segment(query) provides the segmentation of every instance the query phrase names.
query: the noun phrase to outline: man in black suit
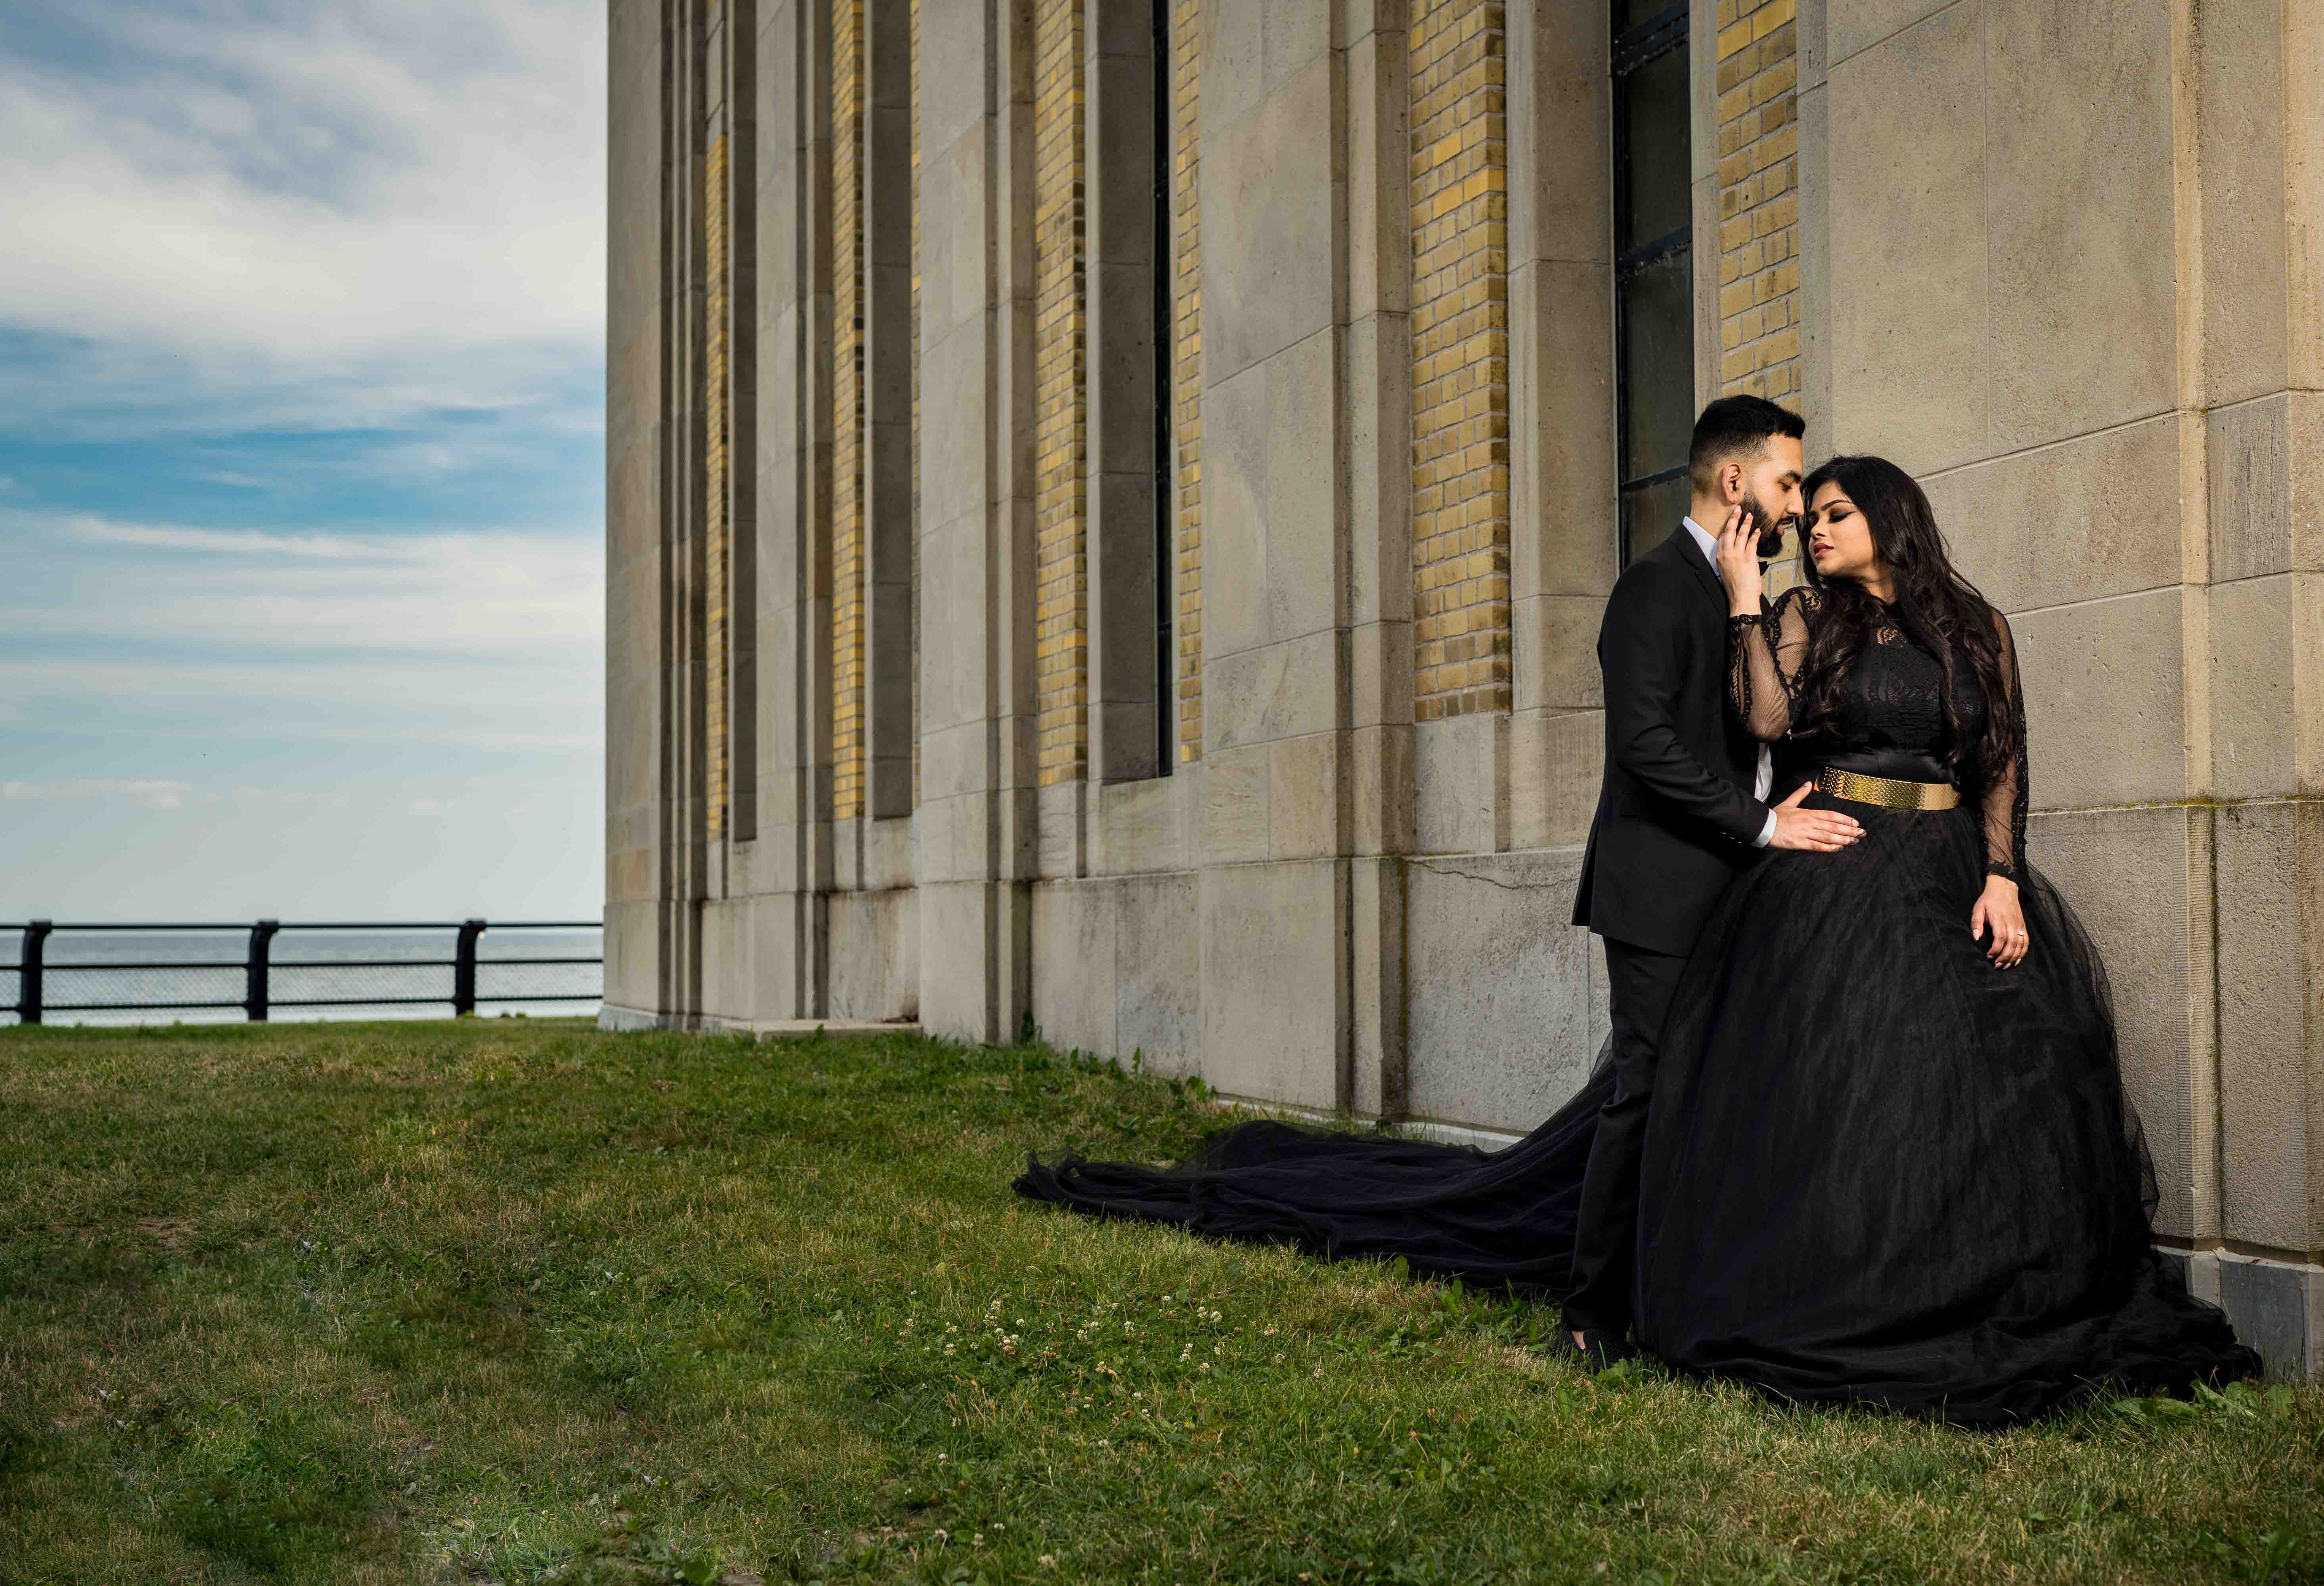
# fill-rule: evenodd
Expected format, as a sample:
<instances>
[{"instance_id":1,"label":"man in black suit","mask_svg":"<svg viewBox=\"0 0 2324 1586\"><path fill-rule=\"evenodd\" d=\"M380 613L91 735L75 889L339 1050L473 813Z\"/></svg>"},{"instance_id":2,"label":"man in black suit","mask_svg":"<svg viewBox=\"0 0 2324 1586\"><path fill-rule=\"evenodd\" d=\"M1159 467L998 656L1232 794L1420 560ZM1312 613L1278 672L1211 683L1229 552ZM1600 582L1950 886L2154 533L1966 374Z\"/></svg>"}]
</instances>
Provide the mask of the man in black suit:
<instances>
[{"instance_id":1,"label":"man in black suit","mask_svg":"<svg viewBox=\"0 0 2324 1586\"><path fill-rule=\"evenodd\" d=\"M1773 774L1765 749L1742 730L1727 707L1728 603L1716 565L1714 535L1738 512L1770 538L1802 516L1803 420L1763 398L1738 396L1714 401L1697 420L1690 452L1691 513L1619 576L1603 616L1598 647L1605 702L1606 762L1572 919L1603 936L1610 986L1615 1096L1601 1111L1583 1183L1572 1292L1563 1312L1577 1347L1599 1364L1626 1353L1636 1247L1639 1159L1664 1017L1695 936L1727 884L1766 847L1836 850L1861 834L1843 814L1798 807L1806 787L1780 807L1766 803Z\"/></svg>"}]
</instances>

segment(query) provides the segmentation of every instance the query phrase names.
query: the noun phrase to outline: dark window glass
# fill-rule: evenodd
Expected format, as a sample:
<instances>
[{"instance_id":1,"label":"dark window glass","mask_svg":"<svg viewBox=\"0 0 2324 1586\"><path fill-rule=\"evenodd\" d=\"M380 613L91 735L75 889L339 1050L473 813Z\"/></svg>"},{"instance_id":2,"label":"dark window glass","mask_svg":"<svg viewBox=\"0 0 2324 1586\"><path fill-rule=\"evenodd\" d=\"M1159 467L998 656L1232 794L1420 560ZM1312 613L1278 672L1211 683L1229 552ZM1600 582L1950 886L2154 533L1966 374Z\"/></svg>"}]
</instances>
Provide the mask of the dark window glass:
<instances>
[{"instance_id":1,"label":"dark window glass","mask_svg":"<svg viewBox=\"0 0 2324 1586\"><path fill-rule=\"evenodd\" d=\"M1668 535L1684 513L1688 493L1684 467L1694 409L1693 286L1692 248L1692 148L1686 5L1643 0L1611 0L1617 338L1618 551L1624 564Z\"/></svg>"},{"instance_id":2,"label":"dark window glass","mask_svg":"<svg viewBox=\"0 0 2324 1586\"><path fill-rule=\"evenodd\" d=\"M1623 390L1621 442L1627 479L1637 479L1685 464L1693 417L1692 288L1691 247L1681 247L1627 274L1619 284L1622 345L1620 375Z\"/></svg>"},{"instance_id":3,"label":"dark window glass","mask_svg":"<svg viewBox=\"0 0 2324 1586\"><path fill-rule=\"evenodd\" d=\"M1644 554L1673 532L1678 532L1691 497L1688 477L1683 472L1660 483L1626 489L1621 496L1624 530L1631 558Z\"/></svg>"},{"instance_id":4,"label":"dark window glass","mask_svg":"<svg viewBox=\"0 0 2324 1586\"><path fill-rule=\"evenodd\" d=\"M1617 253L1628 254L1689 226L1691 218L1691 148L1687 52L1683 46L1665 50L1622 79L1622 135L1627 155L1627 202L1622 206L1624 224L1617 240Z\"/></svg>"}]
</instances>

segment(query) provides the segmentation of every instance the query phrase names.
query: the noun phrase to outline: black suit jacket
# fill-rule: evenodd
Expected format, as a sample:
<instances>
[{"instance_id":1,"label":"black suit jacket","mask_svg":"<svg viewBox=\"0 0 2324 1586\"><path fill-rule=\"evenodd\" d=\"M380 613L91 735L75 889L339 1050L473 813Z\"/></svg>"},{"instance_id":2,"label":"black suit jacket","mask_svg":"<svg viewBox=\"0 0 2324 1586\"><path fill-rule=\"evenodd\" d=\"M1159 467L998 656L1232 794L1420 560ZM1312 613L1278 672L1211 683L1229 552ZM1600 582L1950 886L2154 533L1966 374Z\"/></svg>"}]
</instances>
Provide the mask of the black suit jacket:
<instances>
[{"instance_id":1,"label":"black suit jacket","mask_svg":"<svg viewBox=\"0 0 2324 1586\"><path fill-rule=\"evenodd\" d=\"M1760 853L1753 845L1766 824L1769 807L1751 796L1759 746L1734 719L1727 703L1727 600L1717 575L1683 525L1623 571L1606 607L1598 644L1605 702L1606 761L1600 794L1578 889L1573 921L1613 940L1670 954L1687 953L1722 890Z\"/></svg>"}]
</instances>

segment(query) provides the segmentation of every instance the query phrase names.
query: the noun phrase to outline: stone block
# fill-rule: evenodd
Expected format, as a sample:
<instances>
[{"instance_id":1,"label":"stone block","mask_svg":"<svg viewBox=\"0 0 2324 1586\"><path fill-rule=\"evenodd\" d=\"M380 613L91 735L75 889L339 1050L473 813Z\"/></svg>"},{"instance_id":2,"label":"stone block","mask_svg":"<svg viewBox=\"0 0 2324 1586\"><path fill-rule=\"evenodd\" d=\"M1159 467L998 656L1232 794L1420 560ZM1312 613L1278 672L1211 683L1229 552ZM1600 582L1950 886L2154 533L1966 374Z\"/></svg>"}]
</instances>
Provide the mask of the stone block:
<instances>
[{"instance_id":1,"label":"stone block","mask_svg":"<svg viewBox=\"0 0 2324 1586\"><path fill-rule=\"evenodd\" d=\"M1602 779L1605 740L1602 712L1521 712L1511 715L1508 733L1510 848L1522 850L1585 844L1594 817Z\"/></svg>"},{"instance_id":2,"label":"stone block","mask_svg":"<svg viewBox=\"0 0 2324 1586\"><path fill-rule=\"evenodd\" d=\"M1412 623L1406 620L1360 625L1351 635L1350 654L1351 726L1360 728L1387 724L1408 726L1412 715L1415 683L1415 653ZM1403 541L1407 566L1409 539Z\"/></svg>"},{"instance_id":3,"label":"stone block","mask_svg":"<svg viewBox=\"0 0 2324 1586\"><path fill-rule=\"evenodd\" d=\"M604 909L604 998L607 1006L651 1014L659 1004L659 902L650 897L607 902Z\"/></svg>"},{"instance_id":4,"label":"stone block","mask_svg":"<svg viewBox=\"0 0 2324 1586\"><path fill-rule=\"evenodd\" d=\"M925 525L949 525L981 518L988 488L987 451L991 439L984 394L986 359L981 327L970 327L922 346L921 360L922 400L920 522Z\"/></svg>"},{"instance_id":5,"label":"stone block","mask_svg":"<svg viewBox=\"0 0 2324 1586\"><path fill-rule=\"evenodd\" d=\"M2293 577L2289 573L2214 586L2210 594L2212 782L2215 795L2224 798L2282 797L2299 791L2295 765L2295 678L2292 620Z\"/></svg>"},{"instance_id":6,"label":"stone block","mask_svg":"<svg viewBox=\"0 0 2324 1586\"><path fill-rule=\"evenodd\" d=\"M1360 854L1399 854L1410 852L1414 842L1414 727L1409 724L1356 728L1350 735L1351 851Z\"/></svg>"},{"instance_id":7,"label":"stone block","mask_svg":"<svg viewBox=\"0 0 2324 1586\"><path fill-rule=\"evenodd\" d=\"M1312 634L1333 625L1338 595L1338 480L1317 459L1333 456L1334 392L1333 337L1322 333L1205 392L1204 417L1204 641L1206 657Z\"/></svg>"},{"instance_id":8,"label":"stone block","mask_svg":"<svg viewBox=\"0 0 2324 1586\"><path fill-rule=\"evenodd\" d=\"M1329 631L1227 656L1205 649L1204 731L1208 752L1334 728L1341 642L1337 633Z\"/></svg>"},{"instance_id":9,"label":"stone block","mask_svg":"<svg viewBox=\"0 0 2324 1586\"><path fill-rule=\"evenodd\" d=\"M1328 327L1341 317L1342 280L1334 260L1346 240L1336 234L1334 186L1341 181L1342 152L1335 143L1332 60L1319 57L1255 107L1250 115L1205 137L1201 160L1204 380L1207 391L1259 361ZM1206 417L1206 437L1222 433Z\"/></svg>"},{"instance_id":10,"label":"stone block","mask_svg":"<svg viewBox=\"0 0 2324 1586\"><path fill-rule=\"evenodd\" d=\"M1568 925L1582 856L1576 850L1414 860L1406 867L1409 1106L1414 1116L1517 1132L1530 1130L1571 1096L1587 1078L1602 1019L1592 1008L1603 993L1593 989L1590 933Z\"/></svg>"},{"instance_id":11,"label":"stone block","mask_svg":"<svg viewBox=\"0 0 2324 1586\"><path fill-rule=\"evenodd\" d=\"M2195 121L2200 144L2203 403L2221 407L2282 389L2287 381L2287 294L2286 89L2304 80L2287 74L2285 48L2288 15L2301 5L2203 6L2195 31L2200 101Z\"/></svg>"},{"instance_id":12,"label":"stone block","mask_svg":"<svg viewBox=\"0 0 2324 1586\"><path fill-rule=\"evenodd\" d=\"M2002 450L2043 443L2163 410L2173 405L2176 374L2177 260L2169 240L2174 226L2171 8L2150 0L2045 0L1987 6L1987 172L1993 444Z\"/></svg>"},{"instance_id":13,"label":"stone block","mask_svg":"<svg viewBox=\"0 0 2324 1586\"><path fill-rule=\"evenodd\" d=\"M1828 0L1824 7L1827 70L1835 69L1851 58L1901 33L1936 13L1955 5L1955 0ZM1963 8L1976 10L1975 5Z\"/></svg>"},{"instance_id":14,"label":"stone block","mask_svg":"<svg viewBox=\"0 0 2324 1586\"><path fill-rule=\"evenodd\" d=\"M1512 595L1519 600L1543 594L1600 596L1610 591L1616 574L1615 522L1606 508L1615 494L1611 344L1605 329L1611 318L1610 271L1601 261L1536 262L1512 274L1509 328L1516 357L1511 425L1526 444L1512 462ZM1517 686L1522 709L1532 680L1520 674Z\"/></svg>"},{"instance_id":15,"label":"stone block","mask_svg":"<svg viewBox=\"0 0 2324 1586\"><path fill-rule=\"evenodd\" d=\"M751 911L747 904L729 899L706 899L700 908L698 945L701 979L701 1014L724 1023L748 1026L757 1010L752 973L755 962L751 936Z\"/></svg>"},{"instance_id":16,"label":"stone block","mask_svg":"<svg viewBox=\"0 0 2324 1586\"><path fill-rule=\"evenodd\" d=\"M1199 807L1203 776L1201 761L1177 767L1172 775L1137 781L1098 785L1094 791L1095 808L1092 811L1088 863L1092 873L1114 875L1192 869L1195 862L1191 812Z\"/></svg>"},{"instance_id":17,"label":"stone block","mask_svg":"<svg viewBox=\"0 0 2324 1586\"><path fill-rule=\"evenodd\" d=\"M918 935L915 890L901 888L878 891L831 894L827 899L828 962L828 1015L834 1019L890 1019L916 1018L919 1002Z\"/></svg>"},{"instance_id":18,"label":"stone block","mask_svg":"<svg viewBox=\"0 0 2324 1586\"><path fill-rule=\"evenodd\" d=\"M1511 7L1508 40L1512 175L1509 236L1512 275L1536 260L1604 263L1610 228L1610 35L1603 16L1587 5ZM1609 318L1601 312L1598 320L1600 341Z\"/></svg>"},{"instance_id":19,"label":"stone block","mask_svg":"<svg viewBox=\"0 0 2324 1586\"><path fill-rule=\"evenodd\" d=\"M1324 1108L1343 1104L1345 1036L1348 1013L1345 861L1316 861L1212 866L1201 871L1199 899L1204 1076L1213 1087L1232 1096Z\"/></svg>"},{"instance_id":20,"label":"stone block","mask_svg":"<svg viewBox=\"0 0 2324 1586\"><path fill-rule=\"evenodd\" d=\"M868 890L882 890L911 887L916 878L918 843L913 816L873 819L864 823L862 840L863 888Z\"/></svg>"},{"instance_id":21,"label":"stone block","mask_svg":"<svg viewBox=\"0 0 2324 1586\"><path fill-rule=\"evenodd\" d=\"M1342 770L1343 735L1337 732L1323 732L1272 741L1268 744L1268 857L1278 860L1315 858L1341 853L1347 788Z\"/></svg>"},{"instance_id":22,"label":"stone block","mask_svg":"<svg viewBox=\"0 0 2324 1586\"><path fill-rule=\"evenodd\" d=\"M986 529L981 512L928 530L921 539L920 619L920 719L923 737L949 727L983 720L989 706L991 669L987 659L992 614L982 599L942 599L943 592L986 588Z\"/></svg>"},{"instance_id":23,"label":"stone block","mask_svg":"<svg viewBox=\"0 0 2324 1586\"><path fill-rule=\"evenodd\" d=\"M1597 653L1597 639L1603 622L1605 595L1546 595L1517 600L1513 609L1513 640L1522 708L1569 711L1601 708L1603 702L1603 680Z\"/></svg>"},{"instance_id":24,"label":"stone block","mask_svg":"<svg viewBox=\"0 0 2324 1586\"><path fill-rule=\"evenodd\" d=\"M1347 620L1353 624L1408 622L1412 594L1410 450L1412 434L1409 323L1402 314L1373 314L1342 328L1340 380L1346 426L1344 432L1347 554ZM1380 721L1379 715L1363 715L1360 704L1357 722ZM1407 709L1411 696L1408 679L1402 698ZM1408 630L1403 649L1409 655Z\"/></svg>"},{"instance_id":25,"label":"stone block","mask_svg":"<svg viewBox=\"0 0 2324 1586\"><path fill-rule=\"evenodd\" d=\"M1044 881L1032 888L1033 973L1032 999L1035 1019L1048 1045L1060 1049L1081 1049L1102 1056L1114 1056L1117 979L1116 933L1117 884L1108 881Z\"/></svg>"},{"instance_id":26,"label":"stone block","mask_svg":"<svg viewBox=\"0 0 2324 1586\"><path fill-rule=\"evenodd\" d=\"M1497 712L1452 717L1416 724L1413 732L1415 783L1415 850L1423 853L1492 853L1508 846L1508 717Z\"/></svg>"},{"instance_id":27,"label":"stone block","mask_svg":"<svg viewBox=\"0 0 2324 1586\"><path fill-rule=\"evenodd\" d=\"M2294 512L2290 424L2293 397L2284 392L2212 410L2206 417L2211 579L2218 584L2287 571L2293 566ZM2313 514L2316 506L2310 502L2300 503Z\"/></svg>"},{"instance_id":28,"label":"stone block","mask_svg":"<svg viewBox=\"0 0 2324 1586\"><path fill-rule=\"evenodd\" d=\"M964 881L993 873L993 795L980 790L943 797L927 796L924 790L923 800L915 816L918 839L918 875L922 885L936 881ZM935 757L934 752L944 740L929 740L923 764Z\"/></svg>"},{"instance_id":29,"label":"stone block","mask_svg":"<svg viewBox=\"0 0 2324 1586\"><path fill-rule=\"evenodd\" d=\"M991 110L994 73L990 21L994 10L983 0L922 0L918 81L923 151L941 150L979 131L979 121Z\"/></svg>"},{"instance_id":30,"label":"stone block","mask_svg":"<svg viewBox=\"0 0 2324 1586\"><path fill-rule=\"evenodd\" d=\"M2180 575L2181 542L2179 419L2166 416L1956 469L1923 481L1958 567L2000 611L2015 612L2124 595L2177 582Z\"/></svg>"},{"instance_id":31,"label":"stone block","mask_svg":"<svg viewBox=\"0 0 2324 1586\"><path fill-rule=\"evenodd\" d=\"M1983 11L1978 5L1956 5L1846 56L1835 48L1828 88L1829 208L1839 219L1830 235L1831 444L1838 450L1884 454L1917 475L1986 456L1988 431L1987 212ZM1851 13L1875 8L1835 5L1831 13L1835 35L1846 36Z\"/></svg>"},{"instance_id":32,"label":"stone block","mask_svg":"<svg viewBox=\"0 0 2324 1586\"><path fill-rule=\"evenodd\" d=\"M2324 1370L2324 1361L2314 1351L2315 1320L2311 1311L2324 1285L2318 1280L2324 1268L2222 1253L2218 1258L2221 1300L2239 1341L2261 1353L2269 1378L2298 1381Z\"/></svg>"},{"instance_id":33,"label":"stone block","mask_svg":"<svg viewBox=\"0 0 2324 1586\"><path fill-rule=\"evenodd\" d=\"M1010 982L1020 949L1007 939L1027 909L1020 889L1010 883L924 881L917 890L921 973L921 1028L931 1035L970 1042L1013 1040L1019 1033L1011 1019L1016 993Z\"/></svg>"},{"instance_id":34,"label":"stone block","mask_svg":"<svg viewBox=\"0 0 2324 1586\"><path fill-rule=\"evenodd\" d=\"M1171 1075L1195 1074L1201 1069L1200 954L1197 908L1198 882L1193 872L1132 877L1112 883L1117 922L1114 1053L1124 1061L1142 1051L1148 1069Z\"/></svg>"},{"instance_id":35,"label":"stone block","mask_svg":"<svg viewBox=\"0 0 2324 1586\"><path fill-rule=\"evenodd\" d=\"M1084 873L1085 836L1084 814L1085 781L1073 780L1043 786L1038 789L1038 841L1036 873L1045 881L1075 878Z\"/></svg>"},{"instance_id":36,"label":"stone block","mask_svg":"<svg viewBox=\"0 0 2324 1586\"><path fill-rule=\"evenodd\" d=\"M1202 859L1205 864L1235 863L1266 859L1269 847L1270 746L1262 742L1246 748L1219 749L1206 755L1202 764Z\"/></svg>"},{"instance_id":37,"label":"stone block","mask_svg":"<svg viewBox=\"0 0 2324 1586\"><path fill-rule=\"evenodd\" d=\"M1290 81L1302 69L1323 58L1331 46L1332 0L1270 0L1267 5L1206 5L1201 8L1204 32L1201 49L1201 115L1205 144Z\"/></svg>"},{"instance_id":38,"label":"stone block","mask_svg":"<svg viewBox=\"0 0 2324 1586\"><path fill-rule=\"evenodd\" d=\"M2218 940L2223 1231L2233 1241L2292 1249L2310 1249L2324 1242L2319 1225L2315 1130L2324 1115L2318 1093L2319 1067L2310 1020L2311 965L2321 954L2303 917L2302 881L2312 883L2317 871L2313 833L2303 833L2300 805L2275 802L2220 808L2217 816L2218 885Z\"/></svg>"},{"instance_id":39,"label":"stone block","mask_svg":"<svg viewBox=\"0 0 2324 1586\"><path fill-rule=\"evenodd\" d=\"M1354 860L1350 866L1351 921L1351 1111L1376 1118L1397 1118L1406 1111L1406 874L1405 861L1393 855Z\"/></svg>"},{"instance_id":40,"label":"stone block","mask_svg":"<svg viewBox=\"0 0 2324 1586\"><path fill-rule=\"evenodd\" d=\"M2184 797L2184 691L2180 591L2175 587L2021 614L2011 619L2025 685L2032 800L2043 808L2171 801Z\"/></svg>"},{"instance_id":41,"label":"stone block","mask_svg":"<svg viewBox=\"0 0 2324 1586\"><path fill-rule=\"evenodd\" d=\"M2158 1231L2179 1240L2209 1237L2216 1232L2210 1147L2204 1143L2213 1128L2208 1054L2200 1053L2195 1018L2210 997L2209 942L2190 936L2190 921L2207 920L2211 905L2190 842L2209 846L2208 815L2181 807L2035 815L2029 825L2029 852L2034 865L2052 881L2087 927L2106 967L2114 1002L2125 1090L2140 1115L2159 1180Z\"/></svg>"}]
</instances>

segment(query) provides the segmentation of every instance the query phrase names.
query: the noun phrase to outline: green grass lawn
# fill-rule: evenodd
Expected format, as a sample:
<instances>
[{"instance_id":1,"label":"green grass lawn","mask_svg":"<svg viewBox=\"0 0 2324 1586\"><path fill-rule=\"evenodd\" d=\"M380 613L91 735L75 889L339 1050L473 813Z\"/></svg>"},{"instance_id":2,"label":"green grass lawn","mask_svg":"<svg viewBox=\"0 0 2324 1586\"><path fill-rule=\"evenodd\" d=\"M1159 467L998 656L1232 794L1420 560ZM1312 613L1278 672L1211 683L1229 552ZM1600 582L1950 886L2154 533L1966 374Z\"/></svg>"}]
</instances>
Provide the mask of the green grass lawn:
<instances>
[{"instance_id":1,"label":"green grass lawn","mask_svg":"<svg viewBox=\"0 0 2324 1586\"><path fill-rule=\"evenodd\" d=\"M0 1579L10 1581L1277 1581L2324 1580L2324 1392L2244 1392L2194 1406L2111 1405L1999 1436L1855 1413L1800 1412L1648 1371L1591 1379L1549 1358L1550 1314L1392 1272L1077 1218L1016 1199L1007 1185L1027 1147L1066 1143L1149 1159L1177 1154L1216 1120L1198 1092L1033 1047L979 1050L915 1038L755 1046L724 1038L603 1036L577 1023L487 1019L453 1023L0 1033Z\"/></svg>"}]
</instances>

